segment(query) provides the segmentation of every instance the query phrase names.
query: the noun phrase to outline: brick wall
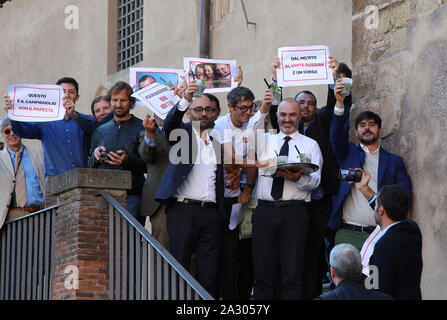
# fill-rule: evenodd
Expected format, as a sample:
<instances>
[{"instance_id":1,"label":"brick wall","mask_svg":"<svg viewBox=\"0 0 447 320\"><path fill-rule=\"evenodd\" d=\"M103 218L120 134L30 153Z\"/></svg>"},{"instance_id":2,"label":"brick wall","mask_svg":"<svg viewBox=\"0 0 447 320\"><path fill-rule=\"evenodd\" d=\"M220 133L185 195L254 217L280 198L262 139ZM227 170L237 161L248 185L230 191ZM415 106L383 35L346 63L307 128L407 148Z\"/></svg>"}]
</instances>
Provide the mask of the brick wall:
<instances>
[{"instance_id":1,"label":"brick wall","mask_svg":"<svg viewBox=\"0 0 447 320\"><path fill-rule=\"evenodd\" d=\"M68 187L53 191L57 196L58 208L55 220L55 245L54 268L54 285L53 300L75 300L108 299L109 279L109 206L105 199L98 195L101 192L107 192L113 195L121 204L125 205L126 195L126 189L117 189L97 188L86 186L76 186L75 182ZM96 170L80 169L89 171L71 172L61 179L65 181L70 180L69 176L84 177L92 186L101 185L97 180L101 173ZM112 171L115 179L109 181L110 186L117 186L117 180L128 179L130 184L130 175L119 175L117 171ZM78 278L77 286L71 279ZM76 178L72 181L78 181L83 180ZM108 182L103 180L102 185ZM59 183L54 180L54 184Z\"/></svg>"}]
</instances>

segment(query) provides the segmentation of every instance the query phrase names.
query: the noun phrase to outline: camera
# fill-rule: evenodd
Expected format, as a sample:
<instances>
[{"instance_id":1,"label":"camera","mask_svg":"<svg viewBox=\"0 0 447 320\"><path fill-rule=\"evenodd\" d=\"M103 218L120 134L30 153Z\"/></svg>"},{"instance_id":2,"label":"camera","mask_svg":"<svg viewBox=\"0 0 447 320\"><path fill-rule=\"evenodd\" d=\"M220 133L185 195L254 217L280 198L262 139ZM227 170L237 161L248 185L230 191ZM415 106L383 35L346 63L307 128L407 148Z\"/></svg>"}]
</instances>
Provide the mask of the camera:
<instances>
[{"instance_id":1,"label":"camera","mask_svg":"<svg viewBox=\"0 0 447 320\"><path fill-rule=\"evenodd\" d=\"M99 161L101 162L105 162L108 158L108 153L104 152L101 152L99 157Z\"/></svg>"},{"instance_id":2,"label":"camera","mask_svg":"<svg viewBox=\"0 0 447 320\"><path fill-rule=\"evenodd\" d=\"M339 177L340 180L351 181L355 183L358 182L360 182L362 177L362 171L360 170L345 169L341 169L340 168Z\"/></svg>"}]
</instances>

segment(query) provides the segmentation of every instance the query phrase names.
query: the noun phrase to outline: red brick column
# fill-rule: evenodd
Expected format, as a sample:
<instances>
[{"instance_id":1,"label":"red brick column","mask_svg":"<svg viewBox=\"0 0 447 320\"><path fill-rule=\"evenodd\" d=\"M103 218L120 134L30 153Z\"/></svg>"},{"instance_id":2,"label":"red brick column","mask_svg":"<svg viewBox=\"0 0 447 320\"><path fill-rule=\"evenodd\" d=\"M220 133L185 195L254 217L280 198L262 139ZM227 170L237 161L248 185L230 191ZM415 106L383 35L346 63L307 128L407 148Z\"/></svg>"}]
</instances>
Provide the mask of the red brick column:
<instances>
[{"instance_id":1,"label":"red brick column","mask_svg":"<svg viewBox=\"0 0 447 320\"><path fill-rule=\"evenodd\" d=\"M50 184L50 194L57 196L58 209L55 220L55 241L53 295L53 300L75 300L108 299L109 278L109 206L106 200L97 194L104 192L111 193L121 204L125 204L126 191L131 185L131 174L127 171L84 169L77 169L51 179Z\"/></svg>"}]
</instances>

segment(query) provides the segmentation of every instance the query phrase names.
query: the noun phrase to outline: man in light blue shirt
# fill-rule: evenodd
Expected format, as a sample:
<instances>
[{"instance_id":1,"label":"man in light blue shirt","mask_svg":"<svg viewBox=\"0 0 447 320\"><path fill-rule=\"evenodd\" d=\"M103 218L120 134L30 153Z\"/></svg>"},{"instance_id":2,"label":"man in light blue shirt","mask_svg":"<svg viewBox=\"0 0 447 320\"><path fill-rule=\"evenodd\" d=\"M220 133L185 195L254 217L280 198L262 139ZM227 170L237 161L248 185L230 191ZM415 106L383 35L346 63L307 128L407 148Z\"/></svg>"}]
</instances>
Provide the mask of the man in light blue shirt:
<instances>
[{"instance_id":1,"label":"man in light blue shirt","mask_svg":"<svg viewBox=\"0 0 447 320\"><path fill-rule=\"evenodd\" d=\"M59 80L56 84L63 86L65 97L64 105L66 109L66 113L64 119L55 121L45 122L29 122L11 121L12 128L19 137L29 139L36 139L41 140L45 156L45 176L55 176L77 168L83 168L87 167L87 157L88 153L84 131L78 124L76 119L81 118L92 126L96 123L92 116L82 114L75 112L75 104L79 97L79 86L75 79L66 77ZM11 108L10 100L6 95L5 100L5 110Z\"/></svg>"}]
</instances>

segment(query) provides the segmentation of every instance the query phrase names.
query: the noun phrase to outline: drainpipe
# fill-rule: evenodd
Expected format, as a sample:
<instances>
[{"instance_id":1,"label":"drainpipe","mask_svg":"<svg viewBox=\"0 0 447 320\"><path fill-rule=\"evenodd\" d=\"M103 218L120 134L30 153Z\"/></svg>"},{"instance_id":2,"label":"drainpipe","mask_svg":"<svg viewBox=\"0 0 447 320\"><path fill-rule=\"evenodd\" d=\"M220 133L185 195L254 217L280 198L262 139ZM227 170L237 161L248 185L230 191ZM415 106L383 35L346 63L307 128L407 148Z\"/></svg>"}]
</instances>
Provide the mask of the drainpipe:
<instances>
[{"instance_id":1,"label":"drainpipe","mask_svg":"<svg viewBox=\"0 0 447 320\"><path fill-rule=\"evenodd\" d=\"M210 0L200 0L200 15L199 38L199 58L209 58L210 44Z\"/></svg>"}]
</instances>

